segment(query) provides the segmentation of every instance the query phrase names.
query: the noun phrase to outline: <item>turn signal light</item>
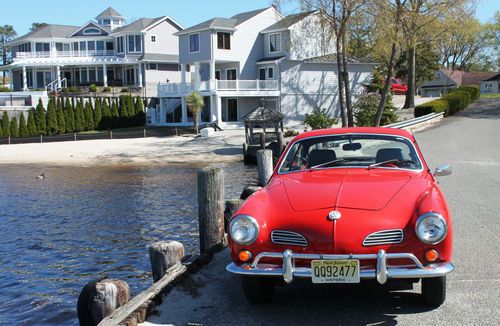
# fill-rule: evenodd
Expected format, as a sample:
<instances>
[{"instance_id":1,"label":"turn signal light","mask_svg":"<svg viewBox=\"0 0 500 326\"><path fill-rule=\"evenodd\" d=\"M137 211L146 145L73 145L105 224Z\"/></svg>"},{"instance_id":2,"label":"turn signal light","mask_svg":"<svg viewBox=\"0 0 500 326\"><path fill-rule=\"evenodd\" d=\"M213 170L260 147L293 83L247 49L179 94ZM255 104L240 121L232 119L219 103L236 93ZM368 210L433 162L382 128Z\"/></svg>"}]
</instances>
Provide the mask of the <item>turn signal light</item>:
<instances>
[{"instance_id":1,"label":"turn signal light","mask_svg":"<svg viewBox=\"0 0 500 326\"><path fill-rule=\"evenodd\" d=\"M238 255L239 260L243 262L248 262L252 257L252 255L250 251L246 250L241 250Z\"/></svg>"},{"instance_id":2,"label":"turn signal light","mask_svg":"<svg viewBox=\"0 0 500 326\"><path fill-rule=\"evenodd\" d=\"M436 250L432 249L425 251L425 257L428 262L433 262L437 260L439 256L438 252Z\"/></svg>"}]
</instances>

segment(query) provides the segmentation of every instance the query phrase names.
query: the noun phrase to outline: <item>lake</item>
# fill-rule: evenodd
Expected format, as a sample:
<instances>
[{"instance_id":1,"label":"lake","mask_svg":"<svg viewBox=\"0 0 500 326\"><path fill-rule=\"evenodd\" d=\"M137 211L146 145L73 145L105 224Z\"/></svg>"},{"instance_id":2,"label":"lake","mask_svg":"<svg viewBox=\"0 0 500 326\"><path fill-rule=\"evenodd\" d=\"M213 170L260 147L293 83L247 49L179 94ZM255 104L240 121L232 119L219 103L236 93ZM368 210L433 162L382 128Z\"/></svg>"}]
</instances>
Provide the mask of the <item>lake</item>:
<instances>
[{"instance_id":1,"label":"lake","mask_svg":"<svg viewBox=\"0 0 500 326\"><path fill-rule=\"evenodd\" d=\"M77 324L76 304L79 293L86 283L101 275L122 279L130 285L133 296L152 284L147 246L158 240L177 240L184 244L187 253L196 253L198 249L198 238L196 172L201 165L136 166L84 167L52 167L31 165L27 166L0 166L0 324L46 325ZM238 197L245 185L256 182L256 169L239 163L221 164L224 169L226 198ZM47 177L43 180L36 180L36 176L42 173Z\"/></svg>"}]
</instances>

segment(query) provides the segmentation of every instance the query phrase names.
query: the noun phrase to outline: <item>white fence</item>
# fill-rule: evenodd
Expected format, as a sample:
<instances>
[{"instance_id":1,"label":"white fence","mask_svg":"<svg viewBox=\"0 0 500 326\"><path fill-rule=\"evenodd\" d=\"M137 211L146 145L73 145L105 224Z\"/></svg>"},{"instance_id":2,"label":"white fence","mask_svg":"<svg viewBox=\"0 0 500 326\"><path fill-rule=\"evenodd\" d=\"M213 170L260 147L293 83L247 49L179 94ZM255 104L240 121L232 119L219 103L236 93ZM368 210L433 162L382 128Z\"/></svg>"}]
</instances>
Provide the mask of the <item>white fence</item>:
<instances>
[{"instance_id":1,"label":"white fence","mask_svg":"<svg viewBox=\"0 0 500 326\"><path fill-rule=\"evenodd\" d=\"M49 51L27 52L17 52L15 55L14 62L16 59L35 58L44 58L65 57L93 57L98 56L96 57L107 56L115 56L116 54L114 50L83 50L81 51Z\"/></svg>"},{"instance_id":2,"label":"white fence","mask_svg":"<svg viewBox=\"0 0 500 326\"><path fill-rule=\"evenodd\" d=\"M278 80L212 80L208 81L202 81L197 89L194 84L182 83L176 83L158 84L158 94L177 94L188 93L196 90L201 92L206 91L262 91L271 91L278 90Z\"/></svg>"}]
</instances>

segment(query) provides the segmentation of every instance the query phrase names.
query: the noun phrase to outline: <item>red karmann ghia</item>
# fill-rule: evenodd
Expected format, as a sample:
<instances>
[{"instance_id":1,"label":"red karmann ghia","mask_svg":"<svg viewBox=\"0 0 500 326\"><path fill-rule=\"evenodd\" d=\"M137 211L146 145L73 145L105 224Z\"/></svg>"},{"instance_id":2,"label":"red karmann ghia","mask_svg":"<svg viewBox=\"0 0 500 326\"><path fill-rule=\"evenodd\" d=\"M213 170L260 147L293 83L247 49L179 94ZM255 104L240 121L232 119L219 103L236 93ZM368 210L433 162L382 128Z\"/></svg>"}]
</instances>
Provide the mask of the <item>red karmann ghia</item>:
<instances>
[{"instance_id":1,"label":"red karmann ghia","mask_svg":"<svg viewBox=\"0 0 500 326\"><path fill-rule=\"evenodd\" d=\"M450 165L441 165L432 174L412 134L404 130L387 128L341 128L306 132L295 137L286 148L267 186L249 197L231 219L228 230L232 262L225 268L230 272L241 275L244 293L251 303L268 302L272 297L276 281L282 279L288 284L295 278L309 278L314 283L357 283L365 279L375 279L382 285L389 279L406 279L412 282L422 281L422 298L428 305L439 306L444 302L446 295L446 275L455 269L452 260L452 233L450 212L435 177L452 173Z\"/></svg>"}]
</instances>

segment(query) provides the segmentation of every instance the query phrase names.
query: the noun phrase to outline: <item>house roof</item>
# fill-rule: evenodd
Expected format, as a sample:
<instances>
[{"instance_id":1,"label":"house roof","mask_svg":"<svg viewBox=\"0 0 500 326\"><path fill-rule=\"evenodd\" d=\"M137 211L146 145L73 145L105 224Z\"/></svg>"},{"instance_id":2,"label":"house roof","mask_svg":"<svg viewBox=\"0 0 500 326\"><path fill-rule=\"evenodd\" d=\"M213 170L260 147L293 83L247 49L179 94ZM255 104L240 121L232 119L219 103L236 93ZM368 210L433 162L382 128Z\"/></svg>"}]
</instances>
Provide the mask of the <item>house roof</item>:
<instances>
[{"instance_id":1,"label":"house roof","mask_svg":"<svg viewBox=\"0 0 500 326\"><path fill-rule=\"evenodd\" d=\"M426 82L421 85L422 88L439 87L446 87L460 85L478 85L480 81L490 78L494 77L499 72L467 72L459 70L454 70L443 68L439 70L440 74L440 78Z\"/></svg>"},{"instance_id":2,"label":"house roof","mask_svg":"<svg viewBox=\"0 0 500 326\"><path fill-rule=\"evenodd\" d=\"M166 54L154 53L145 53L140 59L140 60L148 62L179 62L179 56L177 55Z\"/></svg>"},{"instance_id":3,"label":"house roof","mask_svg":"<svg viewBox=\"0 0 500 326\"><path fill-rule=\"evenodd\" d=\"M498 74L498 72L467 72L463 75L462 80L462 85L478 85L480 81L491 78Z\"/></svg>"},{"instance_id":4,"label":"house roof","mask_svg":"<svg viewBox=\"0 0 500 326\"><path fill-rule=\"evenodd\" d=\"M13 40L8 44L18 43L24 40L29 39L37 38L41 39L50 38L66 38L81 27L79 26L60 25L52 24L48 24L40 27L28 33Z\"/></svg>"},{"instance_id":5,"label":"house roof","mask_svg":"<svg viewBox=\"0 0 500 326\"><path fill-rule=\"evenodd\" d=\"M124 18L123 16L111 7L109 7L106 9L97 16L96 19L107 18L113 17L118 18Z\"/></svg>"},{"instance_id":6,"label":"house roof","mask_svg":"<svg viewBox=\"0 0 500 326\"><path fill-rule=\"evenodd\" d=\"M280 30L286 29L291 26L298 22L304 18L315 12L316 11L307 11L309 12L305 12L294 14L293 14L286 16L282 19L274 24L261 31L263 33Z\"/></svg>"},{"instance_id":7,"label":"house roof","mask_svg":"<svg viewBox=\"0 0 500 326\"><path fill-rule=\"evenodd\" d=\"M274 57L266 57L261 59L256 62L257 64L262 63L273 62L279 60L283 58L285 58L285 56L276 56Z\"/></svg>"},{"instance_id":8,"label":"house roof","mask_svg":"<svg viewBox=\"0 0 500 326\"><path fill-rule=\"evenodd\" d=\"M161 17L155 18L140 18L127 25L120 27L118 27L113 30L113 34L117 33L138 32L142 31L143 30L149 26L165 18L165 16Z\"/></svg>"},{"instance_id":9,"label":"house roof","mask_svg":"<svg viewBox=\"0 0 500 326\"><path fill-rule=\"evenodd\" d=\"M275 122L279 122L283 120L284 116L282 113L269 108L265 104L265 100L261 100L261 102L259 106L250 112L242 118L245 123L254 123Z\"/></svg>"},{"instance_id":10,"label":"house roof","mask_svg":"<svg viewBox=\"0 0 500 326\"><path fill-rule=\"evenodd\" d=\"M500 73L496 72L494 76L493 76L489 78L481 80L483 81L500 81Z\"/></svg>"},{"instance_id":11,"label":"house roof","mask_svg":"<svg viewBox=\"0 0 500 326\"><path fill-rule=\"evenodd\" d=\"M220 29L233 30L237 26L246 21L266 10L270 8L269 7L261 9L247 12L240 13L230 18L216 17L200 23L195 25L176 33L176 35L180 35L202 30L211 29Z\"/></svg>"}]
</instances>

